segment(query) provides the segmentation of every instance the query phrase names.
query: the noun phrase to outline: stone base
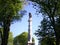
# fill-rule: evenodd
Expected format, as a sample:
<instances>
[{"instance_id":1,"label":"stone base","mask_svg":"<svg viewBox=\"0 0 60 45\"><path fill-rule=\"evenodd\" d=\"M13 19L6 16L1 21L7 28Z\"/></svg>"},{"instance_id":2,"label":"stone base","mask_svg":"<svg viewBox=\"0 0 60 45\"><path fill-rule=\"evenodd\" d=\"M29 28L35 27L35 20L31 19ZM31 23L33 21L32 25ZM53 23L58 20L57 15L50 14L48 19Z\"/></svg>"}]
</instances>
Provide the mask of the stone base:
<instances>
[{"instance_id":1,"label":"stone base","mask_svg":"<svg viewBox=\"0 0 60 45\"><path fill-rule=\"evenodd\" d=\"M29 45L33 45L30 43L26 44Z\"/></svg>"},{"instance_id":2,"label":"stone base","mask_svg":"<svg viewBox=\"0 0 60 45\"><path fill-rule=\"evenodd\" d=\"M35 45L35 43L27 43L27 45Z\"/></svg>"}]
</instances>

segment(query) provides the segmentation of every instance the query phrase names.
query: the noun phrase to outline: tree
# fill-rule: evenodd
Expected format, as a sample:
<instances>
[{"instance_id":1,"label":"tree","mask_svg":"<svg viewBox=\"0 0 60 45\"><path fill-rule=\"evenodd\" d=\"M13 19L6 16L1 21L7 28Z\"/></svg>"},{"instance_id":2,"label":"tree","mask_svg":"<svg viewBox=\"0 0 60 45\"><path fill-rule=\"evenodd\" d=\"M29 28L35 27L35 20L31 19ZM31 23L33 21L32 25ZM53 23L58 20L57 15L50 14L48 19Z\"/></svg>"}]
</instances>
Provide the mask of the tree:
<instances>
[{"instance_id":1,"label":"tree","mask_svg":"<svg viewBox=\"0 0 60 45\"><path fill-rule=\"evenodd\" d=\"M8 45L13 45L13 37L12 32L9 32L8 41ZM3 33L3 28L0 28L0 45L1 45Z\"/></svg>"},{"instance_id":2,"label":"tree","mask_svg":"<svg viewBox=\"0 0 60 45\"><path fill-rule=\"evenodd\" d=\"M12 21L17 20L21 18L21 15L18 15L18 11L21 10L22 6L22 2L19 0L0 0L0 22L2 23L4 31L3 29L3 31L2 44L0 45L7 45L8 41L8 37L10 29L10 25Z\"/></svg>"},{"instance_id":3,"label":"tree","mask_svg":"<svg viewBox=\"0 0 60 45\"><path fill-rule=\"evenodd\" d=\"M49 19L49 18L44 16L43 20L41 22L41 26L40 24L39 28L35 33L35 34L38 38L39 40L39 45L41 41L41 45L54 45L55 40L55 36L53 28Z\"/></svg>"},{"instance_id":4,"label":"tree","mask_svg":"<svg viewBox=\"0 0 60 45\"><path fill-rule=\"evenodd\" d=\"M26 32L24 32L14 38L14 45L26 45L28 41L28 33ZM32 40L34 43L34 38Z\"/></svg>"},{"instance_id":5,"label":"tree","mask_svg":"<svg viewBox=\"0 0 60 45\"><path fill-rule=\"evenodd\" d=\"M1 45L2 41L2 32L3 28L0 28L0 45Z\"/></svg>"},{"instance_id":6,"label":"tree","mask_svg":"<svg viewBox=\"0 0 60 45\"><path fill-rule=\"evenodd\" d=\"M60 0L31 0L32 2L36 2L33 4L36 6L35 4L37 3L38 5L39 3L38 7L40 8L39 12L40 12L44 15L46 16L46 14L49 18L51 22L55 33L56 39L56 45L59 45L60 41L60 32L59 34L60 30L60 25L58 25L57 21L56 23L57 16L59 20L60 16ZM60 22L59 21L59 23L60 23Z\"/></svg>"}]
</instances>

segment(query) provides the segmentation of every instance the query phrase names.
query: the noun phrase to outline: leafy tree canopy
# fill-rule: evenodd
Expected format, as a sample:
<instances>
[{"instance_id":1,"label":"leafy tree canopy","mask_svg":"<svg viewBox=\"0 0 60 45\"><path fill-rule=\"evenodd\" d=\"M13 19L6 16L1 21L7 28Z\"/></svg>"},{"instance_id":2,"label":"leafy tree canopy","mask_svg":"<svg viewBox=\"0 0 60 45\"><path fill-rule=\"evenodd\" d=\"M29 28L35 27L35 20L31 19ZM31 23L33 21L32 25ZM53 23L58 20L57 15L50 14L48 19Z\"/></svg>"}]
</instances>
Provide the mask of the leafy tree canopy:
<instances>
[{"instance_id":1,"label":"leafy tree canopy","mask_svg":"<svg viewBox=\"0 0 60 45\"><path fill-rule=\"evenodd\" d=\"M16 20L18 16L17 15L18 11L22 9L22 2L19 0L0 0L0 16L1 20L0 18L1 21L5 19L4 18L6 19L10 17L11 21L12 19L11 20L12 16L14 20L16 16Z\"/></svg>"},{"instance_id":2,"label":"leafy tree canopy","mask_svg":"<svg viewBox=\"0 0 60 45\"><path fill-rule=\"evenodd\" d=\"M17 43L20 45L26 45L28 41L28 33L26 32L24 32L14 38L14 45L17 45ZM34 43L34 38L32 40Z\"/></svg>"}]
</instances>

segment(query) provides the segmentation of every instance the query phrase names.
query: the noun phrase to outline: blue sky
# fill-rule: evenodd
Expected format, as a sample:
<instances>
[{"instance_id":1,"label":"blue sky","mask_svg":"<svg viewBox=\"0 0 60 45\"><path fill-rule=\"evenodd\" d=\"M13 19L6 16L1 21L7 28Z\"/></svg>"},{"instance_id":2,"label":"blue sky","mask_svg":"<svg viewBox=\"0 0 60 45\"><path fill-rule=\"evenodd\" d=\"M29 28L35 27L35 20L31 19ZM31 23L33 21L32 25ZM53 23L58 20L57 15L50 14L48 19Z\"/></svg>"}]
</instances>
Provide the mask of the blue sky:
<instances>
[{"instance_id":1,"label":"blue sky","mask_svg":"<svg viewBox=\"0 0 60 45\"><path fill-rule=\"evenodd\" d=\"M23 32L28 32L28 19L29 11L32 15L32 31L33 35L32 36L34 37L35 41L35 45L38 45L37 37L33 34L36 32L34 31L38 29L38 24L39 26L42 19L42 14L36 15L36 13L35 15L36 11L33 7L32 5L26 5L23 9L27 11L26 15L24 15L21 21L13 22L15 23L11 24L10 29L12 33L13 31L13 35L14 37L22 33Z\"/></svg>"}]
</instances>

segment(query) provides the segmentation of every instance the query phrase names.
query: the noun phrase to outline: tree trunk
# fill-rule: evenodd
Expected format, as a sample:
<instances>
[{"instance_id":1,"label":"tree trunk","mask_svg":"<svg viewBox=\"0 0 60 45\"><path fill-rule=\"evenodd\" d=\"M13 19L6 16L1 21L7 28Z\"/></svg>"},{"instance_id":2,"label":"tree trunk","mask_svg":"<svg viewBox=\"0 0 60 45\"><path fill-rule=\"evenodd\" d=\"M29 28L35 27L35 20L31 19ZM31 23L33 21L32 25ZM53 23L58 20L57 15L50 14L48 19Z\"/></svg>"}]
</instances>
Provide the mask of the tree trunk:
<instances>
[{"instance_id":1,"label":"tree trunk","mask_svg":"<svg viewBox=\"0 0 60 45\"><path fill-rule=\"evenodd\" d=\"M56 41L56 45L59 45L60 35L60 28L59 30L60 27L56 25L55 26L54 30L55 30Z\"/></svg>"},{"instance_id":2,"label":"tree trunk","mask_svg":"<svg viewBox=\"0 0 60 45\"><path fill-rule=\"evenodd\" d=\"M56 45L59 45L59 40L60 40L59 36L59 32L56 32Z\"/></svg>"},{"instance_id":3,"label":"tree trunk","mask_svg":"<svg viewBox=\"0 0 60 45\"><path fill-rule=\"evenodd\" d=\"M59 32L56 28L58 26L55 25L55 21L53 15L52 18L52 22L51 20L53 28L55 32L56 40L56 45L59 45L59 34L60 30ZM57 31L58 31L58 32L57 33Z\"/></svg>"},{"instance_id":4,"label":"tree trunk","mask_svg":"<svg viewBox=\"0 0 60 45\"><path fill-rule=\"evenodd\" d=\"M2 43L1 45L7 45L8 41L8 39L10 28L10 22L7 18L7 20L4 20L3 23L3 32Z\"/></svg>"}]
</instances>

